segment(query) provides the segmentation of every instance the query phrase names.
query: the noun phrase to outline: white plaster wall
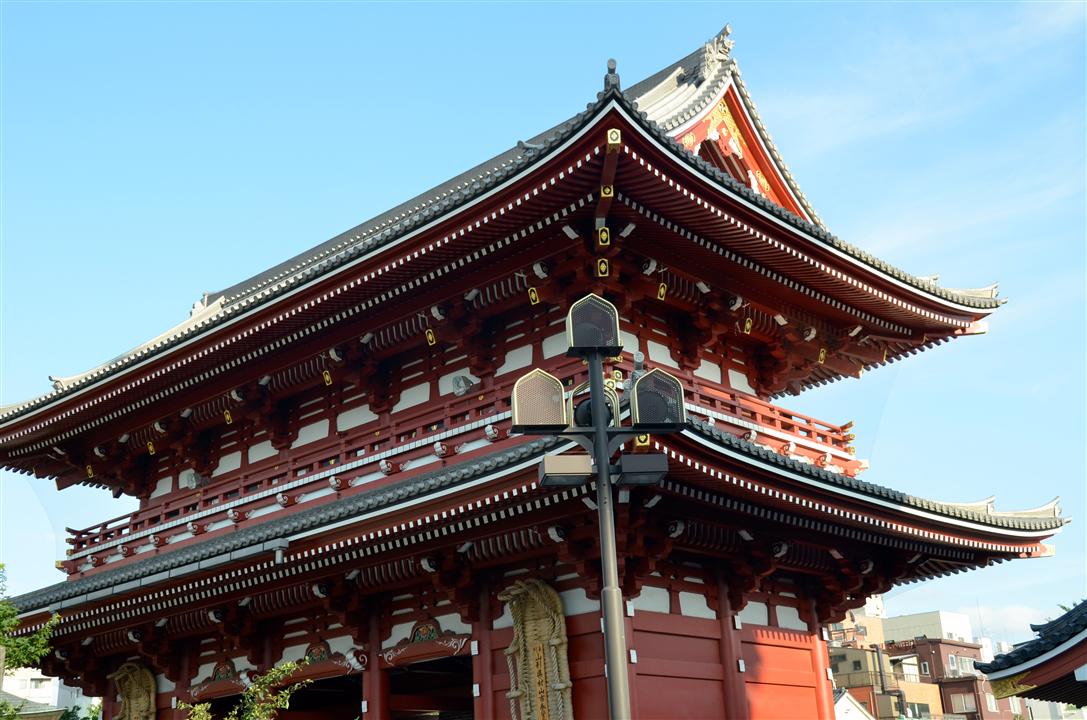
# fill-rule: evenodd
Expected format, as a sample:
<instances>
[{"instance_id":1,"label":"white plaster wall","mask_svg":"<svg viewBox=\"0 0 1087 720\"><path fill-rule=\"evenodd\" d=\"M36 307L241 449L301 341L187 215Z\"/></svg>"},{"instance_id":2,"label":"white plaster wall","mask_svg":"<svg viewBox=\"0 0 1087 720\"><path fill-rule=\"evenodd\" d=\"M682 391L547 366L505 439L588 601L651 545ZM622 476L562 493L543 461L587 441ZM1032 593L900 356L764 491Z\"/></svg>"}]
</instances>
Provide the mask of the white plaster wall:
<instances>
[{"instance_id":1,"label":"white plaster wall","mask_svg":"<svg viewBox=\"0 0 1087 720\"><path fill-rule=\"evenodd\" d=\"M439 624L443 631L451 631L457 634L471 634L471 626L463 622L459 614L454 613L437 616L434 618Z\"/></svg>"},{"instance_id":2,"label":"white plaster wall","mask_svg":"<svg viewBox=\"0 0 1087 720\"><path fill-rule=\"evenodd\" d=\"M532 348L529 344L508 351L502 364L496 371L495 375L501 375L519 369L526 367L531 364L532 354Z\"/></svg>"},{"instance_id":3,"label":"white plaster wall","mask_svg":"<svg viewBox=\"0 0 1087 720\"><path fill-rule=\"evenodd\" d=\"M337 415L336 422L337 429L341 431L356 427L378 419L378 416L371 411L368 405L362 405L355 408L342 412Z\"/></svg>"},{"instance_id":4,"label":"white plaster wall","mask_svg":"<svg viewBox=\"0 0 1087 720\"><path fill-rule=\"evenodd\" d=\"M761 625L765 626L769 624L768 608L765 603L754 601L749 601L745 607L737 614L743 624L756 625Z\"/></svg>"},{"instance_id":5,"label":"white plaster wall","mask_svg":"<svg viewBox=\"0 0 1087 720\"><path fill-rule=\"evenodd\" d=\"M778 626L785 629L804 631L808 631L808 625L800 617L798 609L790 606L776 606L775 611Z\"/></svg>"},{"instance_id":6,"label":"white plaster wall","mask_svg":"<svg viewBox=\"0 0 1087 720\"><path fill-rule=\"evenodd\" d=\"M658 612L667 614L670 610L670 601L668 589L649 586L643 586L639 595L631 600L632 605L636 611L645 611Z\"/></svg>"},{"instance_id":7,"label":"white plaster wall","mask_svg":"<svg viewBox=\"0 0 1087 720\"><path fill-rule=\"evenodd\" d=\"M248 447L248 463L255 463L268 458L276 456L278 452L272 445L271 440L267 440Z\"/></svg>"},{"instance_id":8,"label":"white plaster wall","mask_svg":"<svg viewBox=\"0 0 1087 720\"><path fill-rule=\"evenodd\" d=\"M678 364L673 360L668 346L651 340L646 341L649 359L659 364L674 368L678 368Z\"/></svg>"},{"instance_id":9,"label":"white plaster wall","mask_svg":"<svg viewBox=\"0 0 1087 720\"><path fill-rule=\"evenodd\" d=\"M239 469L241 465L241 451L236 451L224 455L220 460L218 465L211 475L214 477Z\"/></svg>"},{"instance_id":10,"label":"white plaster wall","mask_svg":"<svg viewBox=\"0 0 1087 720\"><path fill-rule=\"evenodd\" d=\"M729 369L728 374L729 384L733 389L754 395L758 394L750 385L745 374L734 369Z\"/></svg>"},{"instance_id":11,"label":"white plaster wall","mask_svg":"<svg viewBox=\"0 0 1087 720\"><path fill-rule=\"evenodd\" d=\"M173 489L173 476L166 476L158 480L154 489L150 495L150 498L156 498L170 493Z\"/></svg>"},{"instance_id":12,"label":"white plaster wall","mask_svg":"<svg viewBox=\"0 0 1087 720\"><path fill-rule=\"evenodd\" d=\"M328 437L329 431L329 420L326 418L304 426L300 429L297 437L290 447L293 449Z\"/></svg>"},{"instance_id":13,"label":"white plaster wall","mask_svg":"<svg viewBox=\"0 0 1087 720\"><path fill-rule=\"evenodd\" d=\"M542 352L544 359L549 358L564 354L568 348L565 332L553 335L545 339L542 343Z\"/></svg>"},{"instance_id":14,"label":"white plaster wall","mask_svg":"<svg viewBox=\"0 0 1087 720\"><path fill-rule=\"evenodd\" d=\"M679 602L681 614L685 616L713 619L716 619L717 615L715 611L708 606L704 595L688 592L679 592Z\"/></svg>"},{"instance_id":15,"label":"white plaster wall","mask_svg":"<svg viewBox=\"0 0 1087 720\"><path fill-rule=\"evenodd\" d=\"M394 413L422 404L430 400L431 388L430 383L423 383L404 389L401 393L400 400L392 407L392 413Z\"/></svg>"},{"instance_id":16,"label":"white plaster wall","mask_svg":"<svg viewBox=\"0 0 1087 720\"><path fill-rule=\"evenodd\" d=\"M720 384L722 379L721 370L719 366L704 359L702 359L699 367L694 370L694 375L711 381Z\"/></svg>"},{"instance_id":17,"label":"white plaster wall","mask_svg":"<svg viewBox=\"0 0 1087 720\"><path fill-rule=\"evenodd\" d=\"M390 637L382 643L382 649L385 649L396 646L400 641L408 638L411 630L415 623L413 622L399 623L392 626Z\"/></svg>"},{"instance_id":18,"label":"white plaster wall","mask_svg":"<svg viewBox=\"0 0 1087 720\"><path fill-rule=\"evenodd\" d=\"M570 590L559 593L562 602L565 616L571 616L591 612L598 612L600 608L599 600L590 599L582 588L575 588Z\"/></svg>"}]
</instances>

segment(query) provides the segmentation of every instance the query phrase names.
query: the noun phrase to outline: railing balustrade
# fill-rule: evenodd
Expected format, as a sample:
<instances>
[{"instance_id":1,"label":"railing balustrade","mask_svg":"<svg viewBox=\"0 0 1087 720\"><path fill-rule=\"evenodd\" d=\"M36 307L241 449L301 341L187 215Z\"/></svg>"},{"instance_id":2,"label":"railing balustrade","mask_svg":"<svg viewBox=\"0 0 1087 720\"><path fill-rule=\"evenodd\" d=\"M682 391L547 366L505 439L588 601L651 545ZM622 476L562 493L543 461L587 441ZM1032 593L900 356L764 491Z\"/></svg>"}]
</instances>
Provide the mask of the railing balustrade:
<instances>
[{"instance_id":1,"label":"railing balustrade","mask_svg":"<svg viewBox=\"0 0 1087 720\"><path fill-rule=\"evenodd\" d=\"M70 572L87 569L88 557L121 552L119 548L147 536L152 529L162 529L161 543L188 532L184 519L194 519L205 525L226 520L229 511L251 503L273 503L276 491L287 486L294 495L329 487L328 478L347 465L339 491L351 488L351 481L374 470L374 464L384 457L396 457L398 462L427 455L435 438L447 439L453 448L466 440L463 435L481 430L477 423L507 412L510 392L518 374L510 372L489 387L476 389L463 396L445 395L440 405L431 401L352 429L349 439L338 434L333 426L327 439L296 449L288 463L276 455L214 479L205 487L174 492L149 507L79 530L68 528L69 559L62 564ZM689 372L676 373L686 382L686 400L693 414L712 417L738 436L753 430L764 444L793 442L793 452L815 458L829 452L835 465L850 463L848 429L780 408L751 395L705 381ZM587 380L586 370L578 360L561 357L546 362L548 371L566 378L568 388ZM615 365L627 375L634 369L631 361L627 359ZM326 415L334 425L335 412Z\"/></svg>"}]
</instances>

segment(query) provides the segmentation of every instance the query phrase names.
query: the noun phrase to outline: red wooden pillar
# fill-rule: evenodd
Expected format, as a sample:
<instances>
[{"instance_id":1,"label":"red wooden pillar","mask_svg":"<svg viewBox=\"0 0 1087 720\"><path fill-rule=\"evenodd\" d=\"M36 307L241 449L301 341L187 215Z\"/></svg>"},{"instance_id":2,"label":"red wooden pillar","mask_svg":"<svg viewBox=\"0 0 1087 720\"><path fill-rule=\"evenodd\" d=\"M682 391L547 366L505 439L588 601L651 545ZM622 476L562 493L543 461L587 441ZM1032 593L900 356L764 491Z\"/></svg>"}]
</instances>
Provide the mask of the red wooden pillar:
<instances>
[{"instance_id":1,"label":"red wooden pillar","mask_svg":"<svg viewBox=\"0 0 1087 720\"><path fill-rule=\"evenodd\" d=\"M728 585L721 570L717 572L718 614L720 625L720 655L722 667L724 706L724 716L728 718L745 718L749 716L746 691L746 683L739 665L742 658L742 645L739 633L735 627L735 614L729 600Z\"/></svg>"},{"instance_id":2,"label":"red wooden pillar","mask_svg":"<svg viewBox=\"0 0 1087 720\"><path fill-rule=\"evenodd\" d=\"M630 610L629 600L624 597L624 623L625 643L628 655L628 685L630 690L631 720L638 720L640 715L638 699L638 686L637 673L638 667L636 662L629 662L632 650L636 654L634 625L633 624L633 614Z\"/></svg>"},{"instance_id":3,"label":"red wooden pillar","mask_svg":"<svg viewBox=\"0 0 1087 720\"><path fill-rule=\"evenodd\" d=\"M473 680L478 686L479 692L474 701L474 715L478 718L494 718L493 659L491 636L492 626L490 584L483 580L480 589L478 603L478 619L472 623L472 636L476 646L473 661Z\"/></svg>"},{"instance_id":4,"label":"red wooden pillar","mask_svg":"<svg viewBox=\"0 0 1087 720\"><path fill-rule=\"evenodd\" d=\"M822 629L817 620L813 619L809 622L809 628L813 628L812 637L813 666L816 674L815 681L816 703L819 720L834 720L835 716L833 701L833 692L831 681L828 676L829 662L827 645L822 636Z\"/></svg>"},{"instance_id":5,"label":"red wooden pillar","mask_svg":"<svg viewBox=\"0 0 1087 720\"><path fill-rule=\"evenodd\" d=\"M390 720L389 693L388 676L381 666L380 650L382 641L380 623L379 608L375 605L370 610L367 657L367 665L363 675L363 699L366 704L366 711L363 715L364 720Z\"/></svg>"}]
</instances>

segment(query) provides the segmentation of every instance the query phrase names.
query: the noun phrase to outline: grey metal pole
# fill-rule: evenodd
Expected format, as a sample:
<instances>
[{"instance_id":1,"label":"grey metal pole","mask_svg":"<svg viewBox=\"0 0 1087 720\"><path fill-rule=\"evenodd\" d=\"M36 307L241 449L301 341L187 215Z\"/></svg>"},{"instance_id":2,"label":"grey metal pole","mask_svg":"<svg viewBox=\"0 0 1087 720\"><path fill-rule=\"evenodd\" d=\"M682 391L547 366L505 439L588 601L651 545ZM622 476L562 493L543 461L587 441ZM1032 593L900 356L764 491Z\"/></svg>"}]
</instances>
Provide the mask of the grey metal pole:
<instances>
[{"instance_id":1,"label":"grey metal pole","mask_svg":"<svg viewBox=\"0 0 1087 720\"><path fill-rule=\"evenodd\" d=\"M601 601L603 615L607 689L611 720L628 720L631 716L627 651L623 613L623 600L617 573L617 556L612 487L610 476L610 457L607 430L607 405L604 393L603 370L603 357L598 350L588 354L592 419L595 432L594 451L597 476L597 502L603 582Z\"/></svg>"}]
</instances>

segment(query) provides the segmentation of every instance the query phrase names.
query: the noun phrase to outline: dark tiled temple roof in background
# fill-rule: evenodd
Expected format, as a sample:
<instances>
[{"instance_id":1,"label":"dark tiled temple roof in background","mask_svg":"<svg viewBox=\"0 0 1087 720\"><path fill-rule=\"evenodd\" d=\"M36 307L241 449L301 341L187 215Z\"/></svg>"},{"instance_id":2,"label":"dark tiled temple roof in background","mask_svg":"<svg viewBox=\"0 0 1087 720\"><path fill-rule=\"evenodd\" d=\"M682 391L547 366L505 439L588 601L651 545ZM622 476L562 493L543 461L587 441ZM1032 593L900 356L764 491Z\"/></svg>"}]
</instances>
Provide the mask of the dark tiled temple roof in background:
<instances>
[{"instance_id":1,"label":"dark tiled temple roof in background","mask_svg":"<svg viewBox=\"0 0 1087 720\"><path fill-rule=\"evenodd\" d=\"M1036 658L1070 640L1087 630L1087 601L1081 601L1070 610L1054 620L1040 625L1031 625L1031 629L1038 635L1035 639L1018 645L1010 652L996 656L992 662L976 664L977 669L984 673L989 674L1017 666Z\"/></svg>"}]
</instances>

